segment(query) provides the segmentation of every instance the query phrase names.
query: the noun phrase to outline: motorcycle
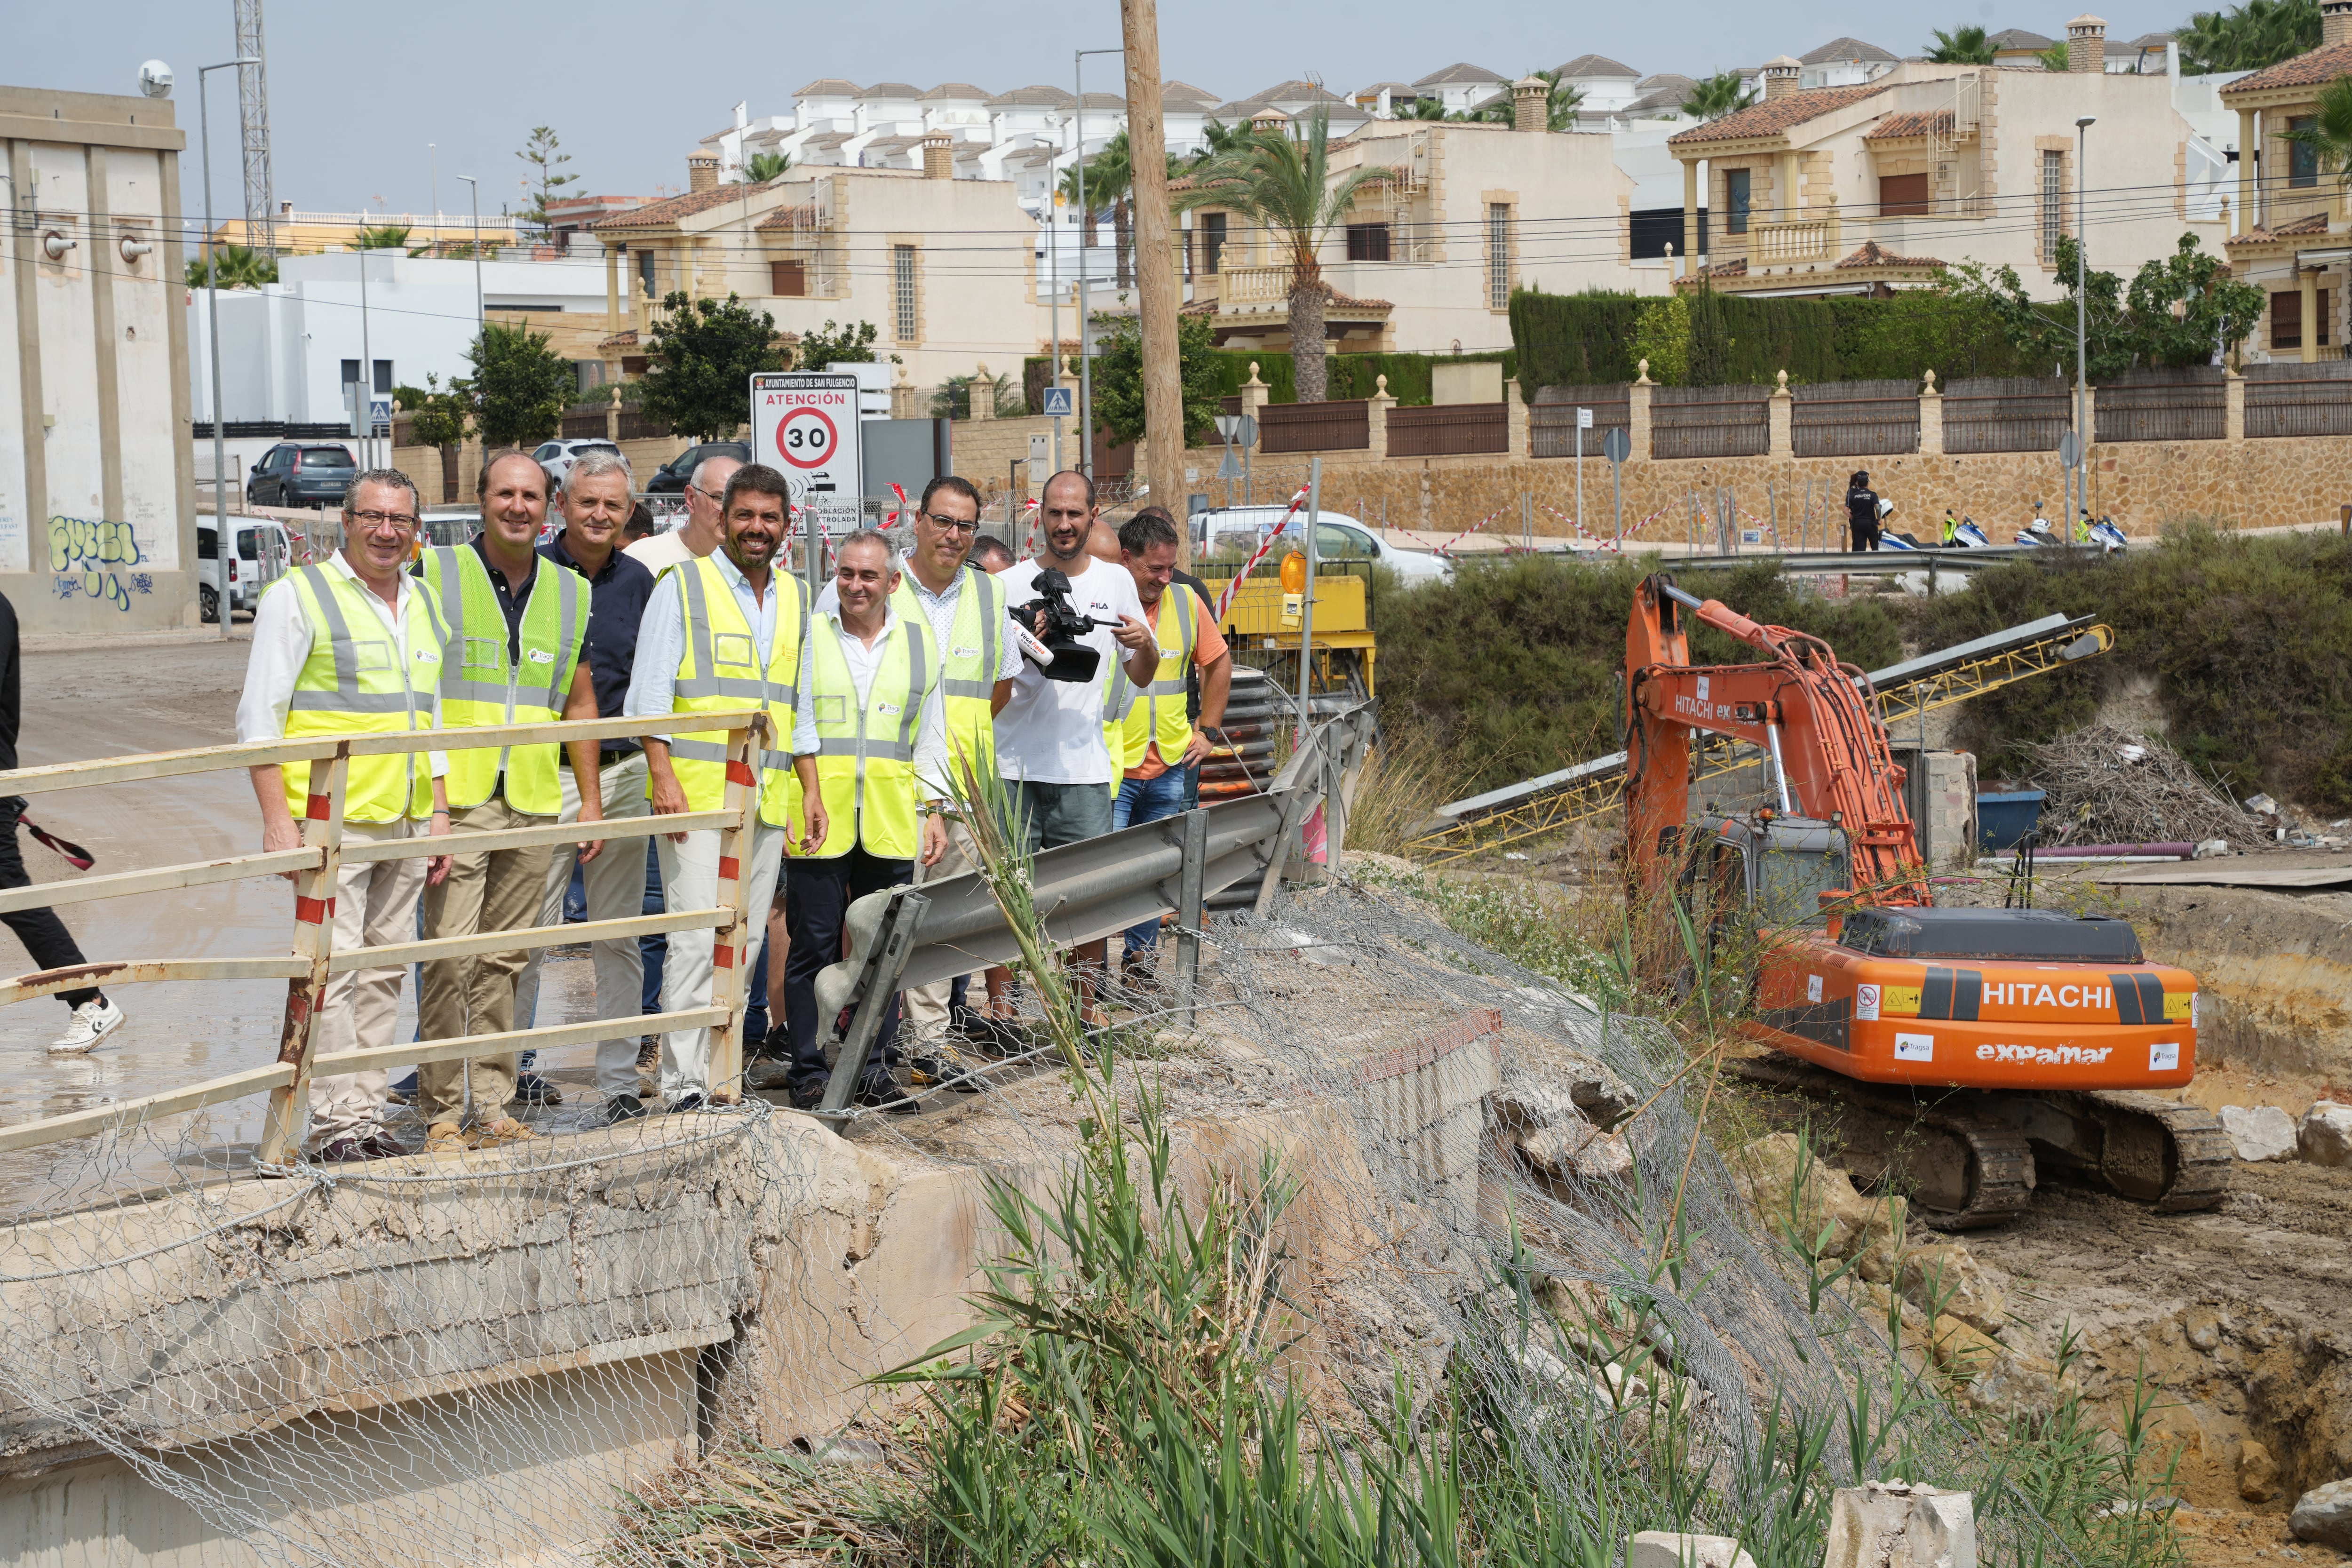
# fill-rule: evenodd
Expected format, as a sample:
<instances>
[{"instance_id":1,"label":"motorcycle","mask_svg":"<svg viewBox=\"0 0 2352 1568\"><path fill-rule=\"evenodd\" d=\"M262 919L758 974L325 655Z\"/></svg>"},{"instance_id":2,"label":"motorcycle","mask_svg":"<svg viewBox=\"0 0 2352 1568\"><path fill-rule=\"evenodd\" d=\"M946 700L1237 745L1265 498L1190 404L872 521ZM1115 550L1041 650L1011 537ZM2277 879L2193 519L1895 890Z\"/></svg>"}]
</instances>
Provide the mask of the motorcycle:
<instances>
[{"instance_id":1,"label":"motorcycle","mask_svg":"<svg viewBox=\"0 0 2352 1568\"><path fill-rule=\"evenodd\" d=\"M1977 548L1990 548L1990 541L1980 527L1973 523L1972 520L1964 517L1956 531L1954 543L1956 547Z\"/></svg>"},{"instance_id":2,"label":"motorcycle","mask_svg":"<svg viewBox=\"0 0 2352 1568\"><path fill-rule=\"evenodd\" d=\"M2053 533L2050 523L2038 516L2017 535L2015 542L2020 546L2055 547L2061 542Z\"/></svg>"},{"instance_id":3,"label":"motorcycle","mask_svg":"<svg viewBox=\"0 0 2352 1568\"><path fill-rule=\"evenodd\" d=\"M2128 539L2110 516L2103 516L2090 526L2090 542L2098 545L2105 551L2111 552L2126 549L2129 543Z\"/></svg>"}]
</instances>

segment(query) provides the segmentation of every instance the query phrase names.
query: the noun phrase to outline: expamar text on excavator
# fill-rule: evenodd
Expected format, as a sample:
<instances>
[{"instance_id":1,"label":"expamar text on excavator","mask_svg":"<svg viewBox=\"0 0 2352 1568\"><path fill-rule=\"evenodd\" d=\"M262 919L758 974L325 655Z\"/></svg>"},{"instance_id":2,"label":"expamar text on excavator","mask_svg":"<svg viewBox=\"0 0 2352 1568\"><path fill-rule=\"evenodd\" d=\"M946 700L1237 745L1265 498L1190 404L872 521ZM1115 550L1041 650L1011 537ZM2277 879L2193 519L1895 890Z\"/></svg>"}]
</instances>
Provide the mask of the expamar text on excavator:
<instances>
[{"instance_id":1,"label":"expamar text on excavator","mask_svg":"<svg viewBox=\"0 0 2352 1568\"><path fill-rule=\"evenodd\" d=\"M2061 1166L2164 1212L2210 1208L2222 1198L2231 1147L2214 1117L2158 1092L2187 1086L2196 1070L2197 985L2188 971L2148 961L2128 920L2030 908L1937 907L1869 679L1817 637L1751 619L1682 590L1663 572L1642 582L1628 625L1625 672L1627 889L1636 900L1676 900L1693 912L1693 942L1723 962L1682 979L1732 992L1740 1032L1771 1049L1732 1065L1745 1079L1819 1100L1855 1174L1899 1185L1929 1222L1952 1229L1996 1225L2024 1210L2040 1173ZM1691 739L1701 731L1755 745L1769 762L1768 799L1748 810L1691 812ZM1687 643L1693 624L1712 627L1764 656L1756 663L1693 667Z\"/></svg>"}]
</instances>

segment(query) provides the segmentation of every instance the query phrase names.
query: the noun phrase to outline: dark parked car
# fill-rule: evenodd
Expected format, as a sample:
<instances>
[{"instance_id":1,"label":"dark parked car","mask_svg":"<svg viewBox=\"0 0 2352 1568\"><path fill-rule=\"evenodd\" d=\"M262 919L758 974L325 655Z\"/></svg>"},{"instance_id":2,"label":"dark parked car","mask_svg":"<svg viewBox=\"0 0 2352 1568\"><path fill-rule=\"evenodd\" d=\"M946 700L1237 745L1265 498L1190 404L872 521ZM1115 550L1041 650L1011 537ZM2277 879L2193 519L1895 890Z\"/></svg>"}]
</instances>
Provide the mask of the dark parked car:
<instances>
[{"instance_id":1,"label":"dark parked car","mask_svg":"<svg viewBox=\"0 0 2352 1568\"><path fill-rule=\"evenodd\" d=\"M709 458L729 457L748 464L752 457L751 444L740 441L721 441L696 445L655 472L646 482L644 494L675 494L683 492L695 468Z\"/></svg>"},{"instance_id":2,"label":"dark parked car","mask_svg":"<svg viewBox=\"0 0 2352 1568\"><path fill-rule=\"evenodd\" d=\"M331 444L283 442L272 447L250 471L247 490L248 506L308 507L316 510L341 504L357 468L353 457L345 447Z\"/></svg>"}]
</instances>

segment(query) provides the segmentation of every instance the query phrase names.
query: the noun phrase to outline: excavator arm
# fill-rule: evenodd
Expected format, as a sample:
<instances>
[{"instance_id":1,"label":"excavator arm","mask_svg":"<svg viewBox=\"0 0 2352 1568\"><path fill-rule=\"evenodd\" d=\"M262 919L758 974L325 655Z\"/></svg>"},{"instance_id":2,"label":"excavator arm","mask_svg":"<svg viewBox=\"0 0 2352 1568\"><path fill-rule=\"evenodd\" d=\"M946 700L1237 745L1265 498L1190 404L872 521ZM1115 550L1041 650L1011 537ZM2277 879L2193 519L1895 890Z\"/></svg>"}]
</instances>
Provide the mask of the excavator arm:
<instances>
[{"instance_id":1,"label":"excavator arm","mask_svg":"<svg viewBox=\"0 0 2352 1568\"><path fill-rule=\"evenodd\" d=\"M1641 584L1629 621L1625 683L1629 858L1636 887L1653 891L1674 874L1677 835L1687 819L1691 732L1704 730L1755 744L1771 758L1781 813L1826 821L1846 835L1863 902L1922 906L1931 902L1915 836L1901 795L1902 776L1854 668L1840 663L1828 645L1810 635L1750 620L1717 601L1700 599L1677 588L1667 574L1655 574ZM1686 620L1693 617L1767 655L1763 663L1696 668L1688 663Z\"/></svg>"}]
</instances>

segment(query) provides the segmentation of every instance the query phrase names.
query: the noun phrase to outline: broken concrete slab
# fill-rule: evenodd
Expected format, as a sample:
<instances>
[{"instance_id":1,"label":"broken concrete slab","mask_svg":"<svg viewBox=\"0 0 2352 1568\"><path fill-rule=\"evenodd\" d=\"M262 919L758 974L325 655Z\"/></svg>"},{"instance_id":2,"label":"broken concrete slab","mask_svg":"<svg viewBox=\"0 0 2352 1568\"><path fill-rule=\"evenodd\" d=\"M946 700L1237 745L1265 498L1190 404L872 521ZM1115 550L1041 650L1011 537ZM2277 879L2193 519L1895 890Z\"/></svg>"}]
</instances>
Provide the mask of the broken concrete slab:
<instances>
[{"instance_id":1,"label":"broken concrete slab","mask_svg":"<svg viewBox=\"0 0 2352 1568\"><path fill-rule=\"evenodd\" d=\"M1835 1491L1823 1568L1975 1568L1977 1552L1971 1494L1910 1483L1897 1479Z\"/></svg>"},{"instance_id":2,"label":"broken concrete slab","mask_svg":"<svg viewBox=\"0 0 2352 1568\"><path fill-rule=\"evenodd\" d=\"M1753 1560L1733 1537L1643 1531L1633 1535L1626 1560L1626 1568L1757 1568Z\"/></svg>"}]
</instances>

